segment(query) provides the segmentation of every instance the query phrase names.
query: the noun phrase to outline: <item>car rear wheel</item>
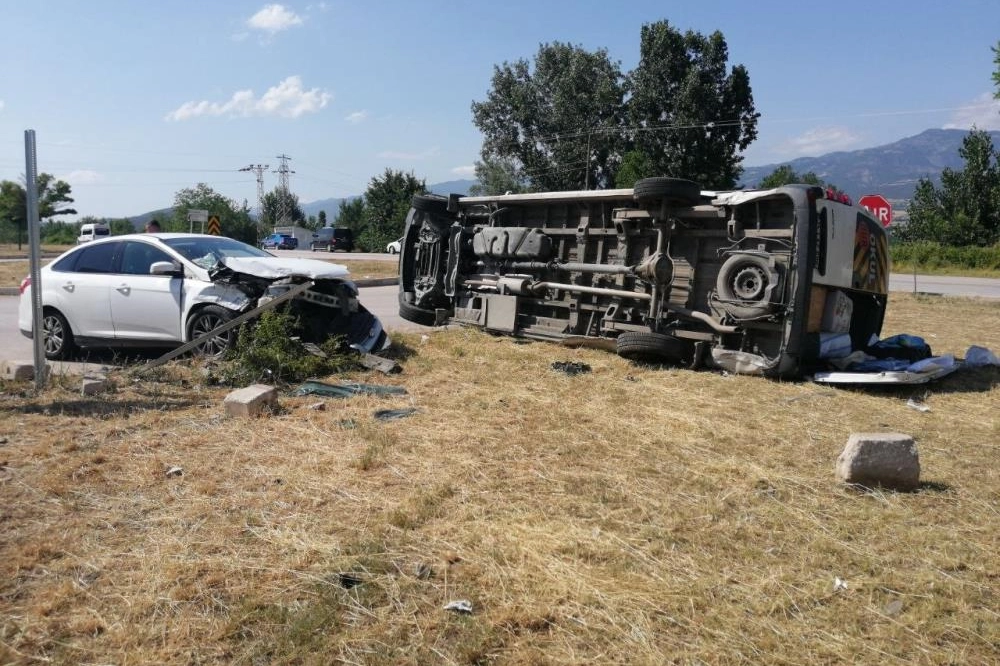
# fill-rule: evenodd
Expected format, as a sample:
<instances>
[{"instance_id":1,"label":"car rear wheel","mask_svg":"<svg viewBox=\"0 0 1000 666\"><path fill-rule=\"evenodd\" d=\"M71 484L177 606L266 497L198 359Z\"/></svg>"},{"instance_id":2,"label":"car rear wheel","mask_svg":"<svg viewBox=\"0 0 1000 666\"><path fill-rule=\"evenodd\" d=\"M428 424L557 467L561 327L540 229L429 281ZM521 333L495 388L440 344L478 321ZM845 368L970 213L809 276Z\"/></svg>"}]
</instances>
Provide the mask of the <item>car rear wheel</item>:
<instances>
[{"instance_id":1,"label":"car rear wheel","mask_svg":"<svg viewBox=\"0 0 1000 666\"><path fill-rule=\"evenodd\" d=\"M189 320L188 326L189 340L194 340L230 321L233 317L233 313L219 306L209 305L197 311ZM233 345L236 339L236 329L232 329L207 339L195 347L195 353L202 355L218 358L224 355Z\"/></svg>"},{"instance_id":2,"label":"car rear wheel","mask_svg":"<svg viewBox=\"0 0 1000 666\"><path fill-rule=\"evenodd\" d=\"M689 180L676 178L662 177L640 179L634 186L634 199L641 205L645 206L657 204L664 199L669 205L677 207L686 207L696 205L700 199L701 188L699 184Z\"/></svg>"},{"instance_id":3,"label":"car rear wheel","mask_svg":"<svg viewBox=\"0 0 1000 666\"><path fill-rule=\"evenodd\" d=\"M50 360L67 359L76 348L72 331L64 316L54 309L47 309L43 311L42 323L44 356Z\"/></svg>"},{"instance_id":4,"label":"car rear wheel","mask_svg":"<svg viewBox=\"0 0 1000 666\"><path fill-rule=\"evenodd\" d=\"M400 300L399 303L399 314L401 318L414 323L426 326L434 326L436 322L436 311L418 307Z\"/></svg>"},{"instance_id":5,"label":"car rear wheel","mask_svg":"<svg viewBox=\"0 0 1000 666\"><path fill-rule=\"evenodd\" d=\"M657 363L682 364L691 356L691 349L689 344L674 336L651 332L623 332L616 340L617 353L624 358L634 361Z\"/></svg>"}]
</instances>

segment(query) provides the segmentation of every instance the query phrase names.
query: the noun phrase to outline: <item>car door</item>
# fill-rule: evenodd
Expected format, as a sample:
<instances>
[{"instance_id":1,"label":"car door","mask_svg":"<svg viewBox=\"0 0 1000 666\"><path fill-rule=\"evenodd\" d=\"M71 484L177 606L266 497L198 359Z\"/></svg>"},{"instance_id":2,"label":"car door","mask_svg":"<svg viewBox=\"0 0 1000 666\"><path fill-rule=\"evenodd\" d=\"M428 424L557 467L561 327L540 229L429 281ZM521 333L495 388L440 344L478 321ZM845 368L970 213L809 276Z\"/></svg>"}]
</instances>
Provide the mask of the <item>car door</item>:
<instances>
[{"instance_id":1,"label":"car door","mask_svg":"<svg viewBox=\"0 0 1000 666\"><path fill-rule=\"evenodd\" d=\"M113 269L120 243L107 242L89 244L56 264L46 278L51 283L43 283L44 302L58 309L66 318L75 336L83 338L94 338L113 339L115 335L109 301L109 274Z\"/></svg>"},{"instance_id":2,"label":"car door","mask_svg":"<svg viewBox=\"0 0 1000 666\"><path fill-rule=\"evenodd\" d=\"M117 273L114 277L109 296L116 338L123 341L144 342L180 341L182 329L183 294L184 278L167 275L152 275L149 270L154 262L174 261L173 257L150 241L130 240L122 243Z\"/></svg>"}]
</instances>

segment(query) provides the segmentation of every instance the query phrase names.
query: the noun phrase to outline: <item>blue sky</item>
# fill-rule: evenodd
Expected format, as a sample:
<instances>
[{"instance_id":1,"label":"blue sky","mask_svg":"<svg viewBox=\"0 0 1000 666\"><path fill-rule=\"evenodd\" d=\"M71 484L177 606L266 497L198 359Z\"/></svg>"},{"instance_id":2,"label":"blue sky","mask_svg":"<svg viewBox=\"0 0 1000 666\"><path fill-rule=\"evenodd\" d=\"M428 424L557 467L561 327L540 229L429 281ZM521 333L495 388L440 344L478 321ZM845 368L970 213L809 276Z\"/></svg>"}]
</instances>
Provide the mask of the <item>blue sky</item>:
<instances>
[{"instance_id":1,"label":"blue sky","mask_svg":"<svg viewBox=\"0 0 1000 666\"><path fill-rule=\"evenodd\" d=\"M370 0L365 2L124 1L2 0L3 34L0 45L0 179L18 180L24 171L24 129L35 129L40 169L70 182L80 215L120 217L171 205L176 191L203 181L230 198L256 203L256 178L238 168L266 163L265 190L277 185L278 154L291 155L291 188L303 202L362 193L371 177L389 168L409 171L431 183L471 177L482 139L471 121L470 102L486 98L494 65L534 56L542 42L563 41L594 49L602 47L628 71L637 61L641 25L664 18L681 30L724 33L732 63L747 66L760 119L758 140L745 153L747 167L878 145L939 127L1000 129L1000 107L992 98L993 47L1000 38L1000 3L995 0L913 1L843 0L835 3L630 0L626 2L521 1L491 2Z\"/></svg>"}]
</instances>

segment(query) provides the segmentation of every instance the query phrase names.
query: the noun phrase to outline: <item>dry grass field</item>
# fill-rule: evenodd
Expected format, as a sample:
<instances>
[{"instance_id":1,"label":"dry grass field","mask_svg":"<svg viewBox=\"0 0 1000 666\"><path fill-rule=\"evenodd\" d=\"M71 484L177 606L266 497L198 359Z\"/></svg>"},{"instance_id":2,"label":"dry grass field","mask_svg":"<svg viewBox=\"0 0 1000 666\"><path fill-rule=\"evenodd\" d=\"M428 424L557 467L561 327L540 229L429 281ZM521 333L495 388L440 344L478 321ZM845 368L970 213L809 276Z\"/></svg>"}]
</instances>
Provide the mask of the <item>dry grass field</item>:
<instances>
[{"instance_id":1,"label":"dry grass field","mask_svg":"<svg viewBox=\"0 0 1000 666\"><path fill-rule=\"evenodd\" d=\"M405 370L391 377L361 373L332 378L402 385L408 396L326 400L324 411L309 408L321 399L282 394L279 413L253 420L226 419L220 402L228 390L200 385L194 365L178 364L139 382L119 373L114 393L82 398L76 380L60 380L36 397L25 383L2 383L0 415L0 663L121 664L833 664L996 664L1000 657L1000 368L968 370L925 387L872 391L632 365L612 354L449 329L427 336L397 334L393 351ZM974 343L1000 352L1000 304L985 301L895 296L884 333L923 334L938 353L963 351ZM854 490L837 484L832 468L851 431L899 431L917 438L924 484L914 493ZM420 410L409 418L381 423L371 416L376 409L413 406ZM553 361L586 362L593 371L573 377L550 369ZM471 602L471 614L443 609L458 599ZM930 412L906 406L910 397L922 399Z\"/></svg>"}]
</instances>

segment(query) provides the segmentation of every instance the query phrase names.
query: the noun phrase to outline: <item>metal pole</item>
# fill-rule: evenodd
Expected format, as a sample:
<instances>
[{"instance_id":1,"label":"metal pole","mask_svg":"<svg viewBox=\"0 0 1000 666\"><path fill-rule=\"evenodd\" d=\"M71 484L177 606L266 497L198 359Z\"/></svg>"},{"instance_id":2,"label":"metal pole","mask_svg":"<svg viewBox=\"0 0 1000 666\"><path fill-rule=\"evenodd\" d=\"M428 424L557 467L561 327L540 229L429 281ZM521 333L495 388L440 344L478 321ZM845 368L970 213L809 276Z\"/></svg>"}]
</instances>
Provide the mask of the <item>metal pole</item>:
<instances>
[{"instance_id":1,"label":"metal pole","mask_svg":"<svg viewBox=\"0 0 1000 666\"><path fill-rule=\"evenodd\" d=\"M43 349L44 339L42 301L42 287L40 275L40 237L37 180L37 158L34 130L25 130L25 137L27 224L29 232L31 292L33 319L33 356L35 388L39 392L45 385L47 369Z\"/></svg>"}]
</instances>

